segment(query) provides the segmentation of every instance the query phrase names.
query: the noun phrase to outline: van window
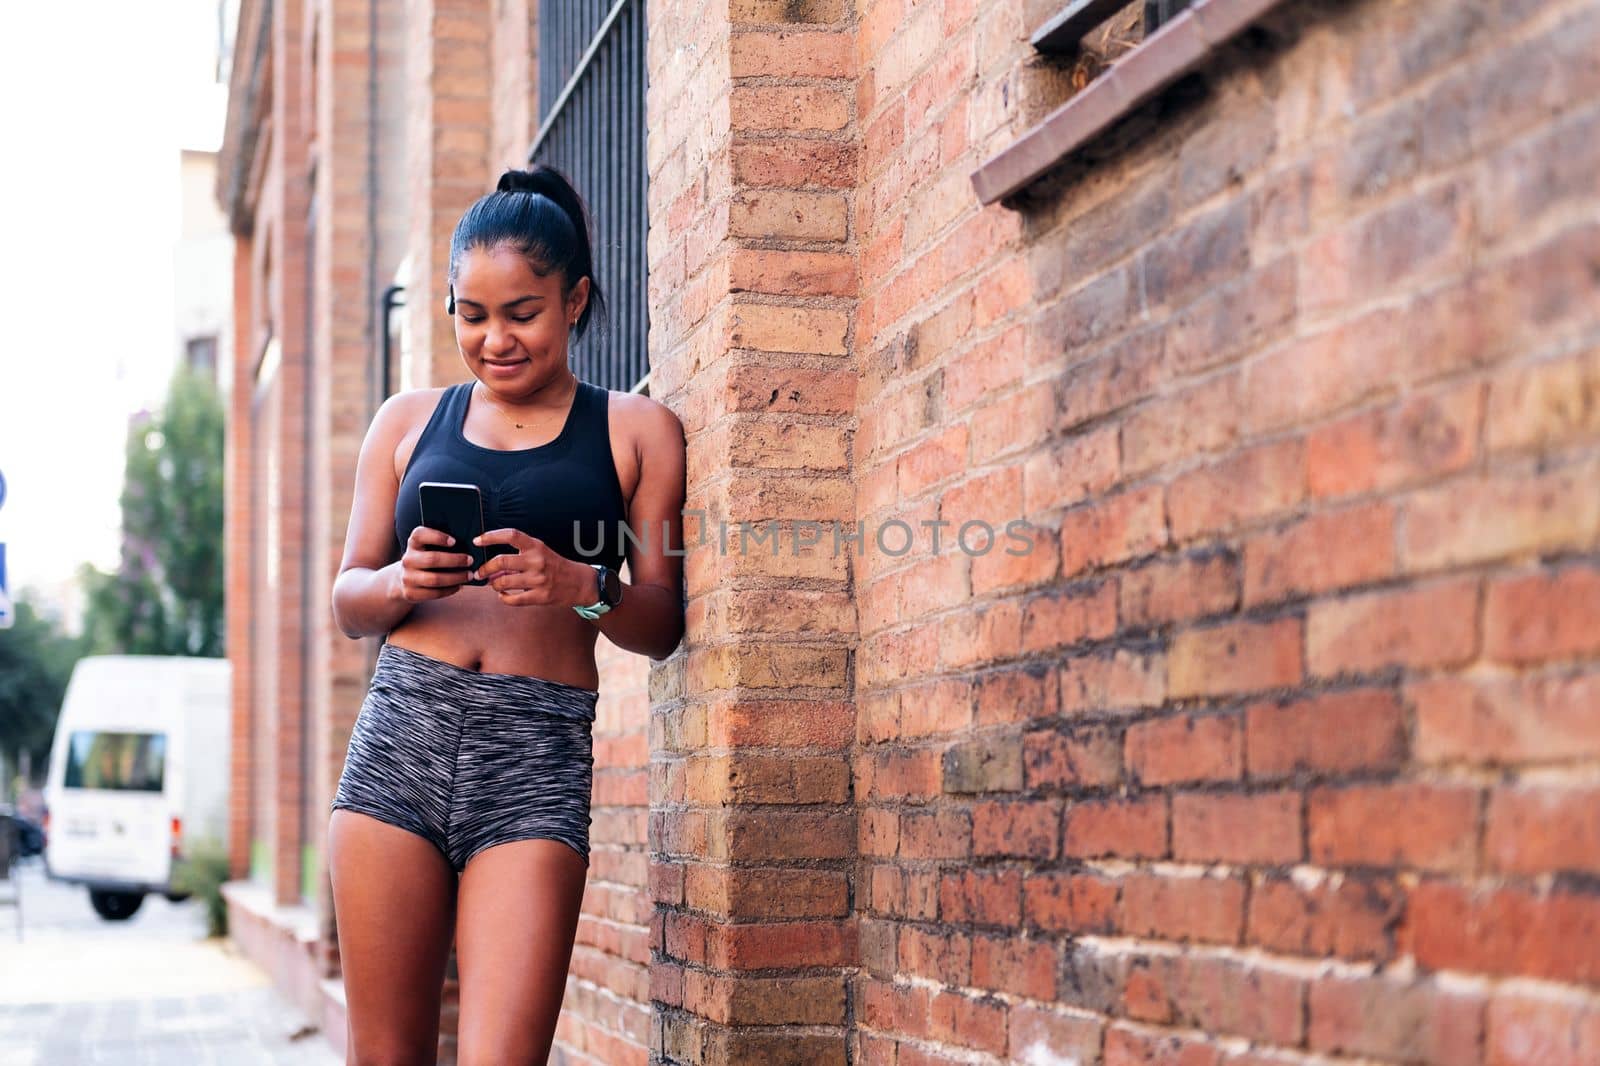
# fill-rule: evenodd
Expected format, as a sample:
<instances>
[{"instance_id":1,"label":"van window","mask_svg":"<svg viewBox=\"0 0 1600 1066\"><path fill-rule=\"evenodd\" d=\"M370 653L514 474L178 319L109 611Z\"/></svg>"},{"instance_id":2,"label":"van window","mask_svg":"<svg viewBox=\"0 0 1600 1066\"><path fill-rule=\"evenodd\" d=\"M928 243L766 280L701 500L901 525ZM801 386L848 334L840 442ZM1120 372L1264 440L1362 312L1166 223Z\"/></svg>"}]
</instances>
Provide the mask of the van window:
<instances>
[{"instance_id":1,"label":"van window","mask_svg":"<svg viewBox=\"0 0 1600 1066\"><path fill-rule=\"evenodd\" d=\"M161 792L163 788L166 734L92 731L74 731L71 735L64 778L64 788L75 788Z\"/></svg>"}]
</instances>

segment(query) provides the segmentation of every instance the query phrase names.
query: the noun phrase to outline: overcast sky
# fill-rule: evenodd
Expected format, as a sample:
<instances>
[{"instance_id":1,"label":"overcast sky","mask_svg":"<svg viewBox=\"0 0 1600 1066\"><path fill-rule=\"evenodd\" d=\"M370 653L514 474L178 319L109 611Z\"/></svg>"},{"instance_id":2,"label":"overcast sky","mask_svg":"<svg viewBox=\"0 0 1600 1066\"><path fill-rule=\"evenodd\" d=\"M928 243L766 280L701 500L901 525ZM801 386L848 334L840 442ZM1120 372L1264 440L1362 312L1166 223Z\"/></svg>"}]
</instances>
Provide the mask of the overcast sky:
<instances>
[{"instance_id":1,"label":"overcast sky","mask_svg":"<svg viewBox=\"0 0 1600 1066\"><path fill-rule=\"evenodd\" d=\"M116 565L124 437L129 413L158 405L175 359L173 253L179 218L178 153L182 147L217 148L221 131L221 90L212 87L217 0L165 0L157 6L116 0L7 4L0 39L0 143L6 146L7 164L0 173L0 467L8 486L0 518L11 592L64 580L85 560L107 569Z\"/></svg>"}]
</instances>

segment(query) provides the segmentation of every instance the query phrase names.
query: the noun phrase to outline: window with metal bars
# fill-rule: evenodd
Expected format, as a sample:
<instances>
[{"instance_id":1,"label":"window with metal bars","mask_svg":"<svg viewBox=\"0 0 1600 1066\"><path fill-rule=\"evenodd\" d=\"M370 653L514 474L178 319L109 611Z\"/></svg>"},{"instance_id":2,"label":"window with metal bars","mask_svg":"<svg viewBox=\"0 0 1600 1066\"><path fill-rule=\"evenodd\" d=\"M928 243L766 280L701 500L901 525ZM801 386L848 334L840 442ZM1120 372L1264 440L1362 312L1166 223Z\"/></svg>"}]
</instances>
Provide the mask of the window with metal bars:
<instances>
[{"instance_id":1,"label":"window with metal bars","mask_svg":"<svg viewBox=\"0 0 1600 1066\"><path fill-rule=\"evenodd\" d=\"M1036 50L1049 53L1065 53L1080 49L1094 32L1112 22L1124 23L1123 36L1133 38L1124 43L1134 44L1151 34L1190 5L1190 0L1127 0L1073 0L1036 30L1031 39Z\"/></svg>"},{"instance_id":2,"label":"window with metal bars","mask_svg":"<svg viewBox=\"0 0 1600 1066\"><path fill-rule=\"evenodd\" d=\"M646 391L648 318L646 274L647 176L645 152L646 0L540 0L538 15L538 129L528 155L529 164L546 163L565 172L588 205L591 216L595 279L607 297L610 319L605 330L590 329L572 351L573 369L583 380L621 391Z\"/></svg>"}]
</instances>

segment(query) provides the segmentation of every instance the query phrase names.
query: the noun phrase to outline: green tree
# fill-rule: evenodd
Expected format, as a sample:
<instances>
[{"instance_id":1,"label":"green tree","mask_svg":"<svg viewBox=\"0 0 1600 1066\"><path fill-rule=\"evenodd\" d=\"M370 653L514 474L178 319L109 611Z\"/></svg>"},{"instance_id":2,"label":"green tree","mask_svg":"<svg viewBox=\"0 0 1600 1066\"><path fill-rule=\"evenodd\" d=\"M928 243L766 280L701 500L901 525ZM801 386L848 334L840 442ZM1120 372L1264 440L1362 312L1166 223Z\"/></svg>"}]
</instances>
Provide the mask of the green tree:
<instances>
[{"instance_id":1,"label":"green tree","mask_svg":"<svg viewBox=\"0 0 1600 1066\"><path fill-rule=\"evenodd\" d=\"M25 597L20 597L15 603L14 626L0 632L0 749L5 752L13 768L18 765L21 751L30 751L35 775L41 776L48 756L57 717L73 666L83 652L81 641L65 636L53 622L39 615Z\"/></svg>"},{"instance_id":2,"label":"green tree","mask_svg":"<svg viewBox=\"0 0 1600 1066\"><path fill-rule=\"evenodd\" d=\"M90 648L97 653L214 656L224 655L223 486L225 420L221 399L211 377L180 367L173 379L161 412L133 419L128 432L122 511L121 561L116 574L105 574L88 567L81 571L86 588L85 634Z\"/></svg>"}]
</instances>

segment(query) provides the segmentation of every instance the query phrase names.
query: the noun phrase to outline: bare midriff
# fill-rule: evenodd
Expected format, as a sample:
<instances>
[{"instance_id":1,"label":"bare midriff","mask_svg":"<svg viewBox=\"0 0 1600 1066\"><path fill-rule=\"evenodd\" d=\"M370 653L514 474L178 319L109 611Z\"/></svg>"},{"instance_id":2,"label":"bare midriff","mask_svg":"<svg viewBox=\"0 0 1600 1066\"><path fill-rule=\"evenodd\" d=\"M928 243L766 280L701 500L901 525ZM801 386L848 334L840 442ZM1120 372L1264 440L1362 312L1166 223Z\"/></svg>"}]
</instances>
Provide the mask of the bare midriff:
<instances>
[{"instance_id":1,"label":"bare midriff","mask_svg":"<svg viewBox=\"0 0 1600 1066\"><path fill-rule=\"evenodd\" d=\"M467 669L491 673L532 676L593 690L599 689L594 650L599 630L568 607L534 605L512 606L502 603L493 588L465 586L449 597L415 604L409 614L387 637L388 643Z\"/></svg>"}]
</instances>

